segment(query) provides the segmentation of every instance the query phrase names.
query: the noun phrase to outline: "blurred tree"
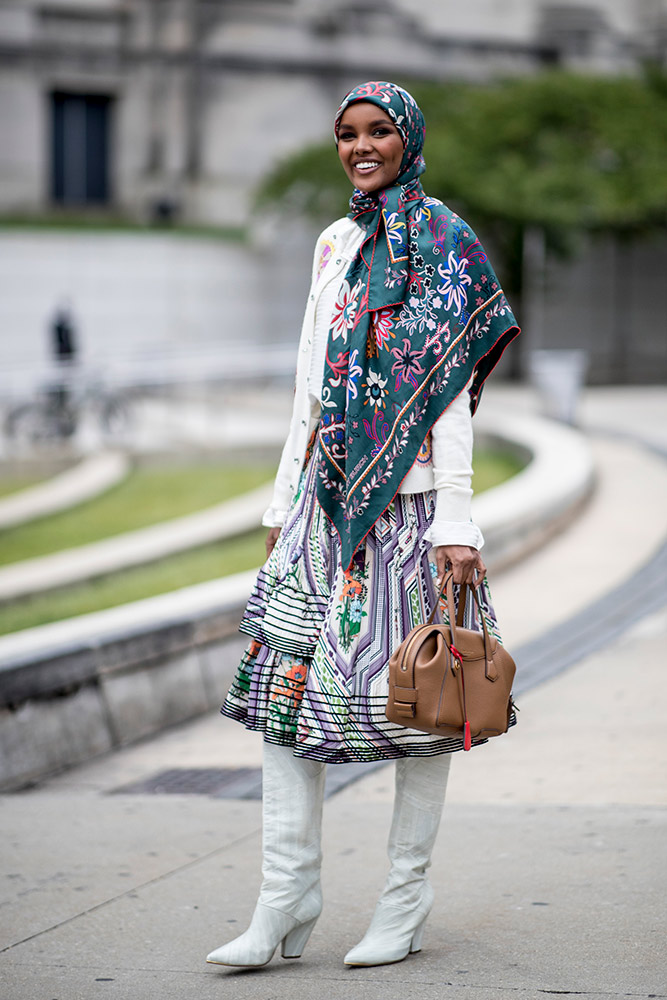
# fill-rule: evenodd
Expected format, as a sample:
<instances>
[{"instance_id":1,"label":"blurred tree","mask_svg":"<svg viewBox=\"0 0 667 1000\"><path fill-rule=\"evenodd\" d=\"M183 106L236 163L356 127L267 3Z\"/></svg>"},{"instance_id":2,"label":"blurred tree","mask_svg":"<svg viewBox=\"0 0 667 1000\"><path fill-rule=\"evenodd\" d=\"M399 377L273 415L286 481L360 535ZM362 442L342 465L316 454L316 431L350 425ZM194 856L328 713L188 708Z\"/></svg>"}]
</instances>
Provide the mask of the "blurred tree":
<instances>
[{"instance_id":1,"label":"blurred tree","mask_svg":"<svg viewBox=\"0 0 667 1000\"><path fill-rule=\"evenodd\" d=\"M600 78L556 72L481 87L457 84L407 85L422 107L427 123L425 189L461 214L492 245L501 279L520 315L527 257L541 243L544 251L563 257L573 254L583 233L609 233L619 241L667 228L667 73L649 66L641 78ZM259 204L279 203L314 217L330 220L345 213L350 187L332 152L331 142L310 148L285 160L265 181L259 193Z\"/></svg>"}]
</instances>

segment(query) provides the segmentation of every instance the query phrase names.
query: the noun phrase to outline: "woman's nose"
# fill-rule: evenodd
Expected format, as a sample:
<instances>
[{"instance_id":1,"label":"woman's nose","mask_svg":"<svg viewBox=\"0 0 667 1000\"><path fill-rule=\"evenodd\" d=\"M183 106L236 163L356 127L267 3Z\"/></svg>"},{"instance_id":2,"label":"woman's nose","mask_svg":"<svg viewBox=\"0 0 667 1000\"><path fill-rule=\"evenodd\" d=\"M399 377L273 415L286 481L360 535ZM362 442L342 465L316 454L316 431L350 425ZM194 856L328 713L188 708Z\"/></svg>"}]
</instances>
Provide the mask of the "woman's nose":
<instances>
[{"instance_id":1,"label":"woman's nose","mask_svg":"<svg viewBox=\"0 0 667 1000\"><path fill-rule=\"evenodd\" d=\"M358 135L356 143L356 153L369 151L372 147L372 142L369 135L362 133Z\"/></svg>"}]
</instances>

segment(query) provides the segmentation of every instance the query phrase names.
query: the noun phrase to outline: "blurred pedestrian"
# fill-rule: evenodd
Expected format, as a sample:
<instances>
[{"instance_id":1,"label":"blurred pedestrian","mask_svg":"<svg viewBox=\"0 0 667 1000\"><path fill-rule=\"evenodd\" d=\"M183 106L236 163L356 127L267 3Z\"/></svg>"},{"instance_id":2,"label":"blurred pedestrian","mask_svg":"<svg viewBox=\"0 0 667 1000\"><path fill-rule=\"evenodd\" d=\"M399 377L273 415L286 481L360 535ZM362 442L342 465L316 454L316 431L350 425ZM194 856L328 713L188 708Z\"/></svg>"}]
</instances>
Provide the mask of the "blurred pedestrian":
<instances>
[{"instance_id":1,"label":"blurred pedestrian","mask_svg":"<svg viewBox=\"0 0 667 1000\"><path fill-rule=\"evenodd\" d=\"M77 352L77 348L73 316L68 304L64 303L56 310L51 323L51 345L54 358L57 362L70 362L74 360Z\"/></svg>"},{"instance_id":2,"label":"blurred pedestrian","mask_svg":"<svg viewBox=\"0 0 667 1000\"><path fill-rule=\"evenodd\" d=\"M53 359L60 369L72 369L76 360L77 344L74 319L68 302L64 302L56 310L50 324L50 346ZM48 391L51 419L55 424L58 435L62 437L71 437L76 429L77 420L75 410L72 404L72 396L69 376L61 373L57 380Z\"/></svg>"},{"instance_id":3,"label":"blurred pedestrian","mask_svg":"<svg viewBox=\"0 0 667 1000\"><path fill-rule=\"evenodd\" d=\"M424 119L412 96L392 83L372 82L354 88L344 99L334 120L338 157L354 188L348 216L333 223L319 236L299 350L292 420L264 524L268 526L267 554L240 628L252 638L221 711L264 735L263 802L263 882L249 930L207 957L214 964L251 967L267 964L279 944L284 957L299 957L321 910L320 835L326 764L396 759L394 815L389 836L390 871L366 936L343 959L347 965L370 966L396 962L419 950L434 893L426 877L442 809L451 753L462 748L462 739L424 733L390 723L384 713L388 690L388 659L410 629L424 621L437 601L436 581L451 567L455 583L481 583L482 603L491 631L496 627L481 554L482 535L470 518L472 437L471 420L485 380L519 329L475 232L462 219L422 190ZM466 624L475 628L473 608L466 607Z\"/></svg>"}]
</instances>

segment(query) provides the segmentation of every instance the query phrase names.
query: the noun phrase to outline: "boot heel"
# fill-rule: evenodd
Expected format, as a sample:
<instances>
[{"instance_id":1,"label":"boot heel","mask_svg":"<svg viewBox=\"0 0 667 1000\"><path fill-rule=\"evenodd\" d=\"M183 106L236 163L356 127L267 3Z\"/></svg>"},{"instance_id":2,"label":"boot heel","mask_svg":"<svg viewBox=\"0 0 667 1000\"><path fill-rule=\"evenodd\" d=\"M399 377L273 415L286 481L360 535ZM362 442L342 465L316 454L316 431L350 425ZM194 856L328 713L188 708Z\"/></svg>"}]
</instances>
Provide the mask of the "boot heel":
<instances>
[{"instance_id":1,"label":"boot heel","mask_svg":"<svg viewBox=\"0 0 667 1000\"><path fill-rule=\"evenodd\" d=\"M315 917L301 924L300 924L287 934L283 940L281 954L284 959L293 959L300 958L318 918Z\"/></svg>"},{"instance_id":2,"label":"boot heel","mask_svg":"<svg viewBox=\"0 0 667 1000\"><path fill-rule=\"evenodd\" d=\"M416 929L413 935L410 947L410 954L417 953L421 951L423 935L427 919L427 917L425 917Z\"/></svg>"}]
</instances>

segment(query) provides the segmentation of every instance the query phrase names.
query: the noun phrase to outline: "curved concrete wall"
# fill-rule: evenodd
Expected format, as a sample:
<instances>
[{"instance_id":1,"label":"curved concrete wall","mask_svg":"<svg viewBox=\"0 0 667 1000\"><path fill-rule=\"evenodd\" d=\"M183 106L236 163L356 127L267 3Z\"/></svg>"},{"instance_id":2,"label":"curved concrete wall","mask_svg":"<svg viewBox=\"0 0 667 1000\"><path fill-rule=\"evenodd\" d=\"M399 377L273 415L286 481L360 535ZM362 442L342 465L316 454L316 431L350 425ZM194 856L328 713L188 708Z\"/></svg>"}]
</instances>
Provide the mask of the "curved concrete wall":
<instances>
[{"instance_id":1,"label":"curved concrete wall","mask_svg":"<svg viewBox=\"0 0 667 1000\"><path fill-rule=\"evenodd\" d=\"M237 636L238 621L255 577L254 570L120 607L40 627L0 638L0 789L17 788L52 772L145 736L218 706L225 695L222 664L229 656L237 657L244 642ZM492 569L511 562L540 543L574 514L593 486L593 462L584 438L572 429L526 415L518 419L489 409L478 429L534 456L520 475L475 499L474 515L486 536L485 560Z\"/></svg>"}]
</instances>

